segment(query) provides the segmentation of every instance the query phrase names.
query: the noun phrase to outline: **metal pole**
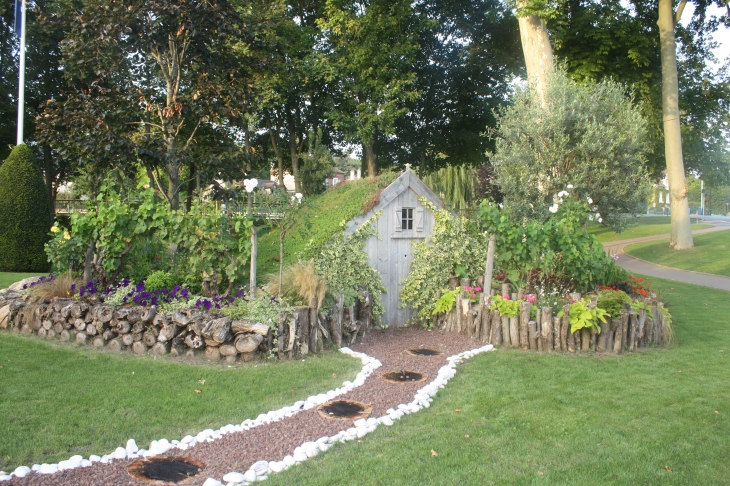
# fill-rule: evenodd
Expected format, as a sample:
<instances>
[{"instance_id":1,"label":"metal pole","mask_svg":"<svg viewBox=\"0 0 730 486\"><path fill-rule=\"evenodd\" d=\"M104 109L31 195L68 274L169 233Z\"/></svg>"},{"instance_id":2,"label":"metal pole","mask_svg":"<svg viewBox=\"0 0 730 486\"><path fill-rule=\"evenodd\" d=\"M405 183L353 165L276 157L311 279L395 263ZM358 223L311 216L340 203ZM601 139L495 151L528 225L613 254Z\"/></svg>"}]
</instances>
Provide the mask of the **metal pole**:
<instances>
[{"instance_id":1,"label":"metal pole","mask_svg":"<svg viewBox=\"0 0 730 486\"><path fill-rule=\"evenodd\" d=\"M17 145L23 144L24 132L23 134L24 120L24 96L25 74L26 26L26 2L23 0L22 4L20 45L19 58L19 83L18 106L17 131Z\"/></svg>"},{"instance_id":2,"label":"metal pole","mask_svg":"<svg viewBox=\"0 0 730 486\"><path fill-rule=\"evenodd\" d=\"M704 182L705 181L701 180L701 201L700 205L702 212L701 210L703 217L705 214L705 197Z\"/></svg>"}]
</instances>

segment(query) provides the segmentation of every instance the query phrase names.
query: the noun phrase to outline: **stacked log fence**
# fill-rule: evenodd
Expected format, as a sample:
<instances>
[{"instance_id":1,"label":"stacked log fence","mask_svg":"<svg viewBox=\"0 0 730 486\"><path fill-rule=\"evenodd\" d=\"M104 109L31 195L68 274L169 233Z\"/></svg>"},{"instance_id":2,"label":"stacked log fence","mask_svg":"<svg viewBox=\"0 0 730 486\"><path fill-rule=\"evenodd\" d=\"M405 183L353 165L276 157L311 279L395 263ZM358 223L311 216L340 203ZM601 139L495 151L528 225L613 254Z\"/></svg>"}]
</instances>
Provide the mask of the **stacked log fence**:
<instances>
[{"instance_id":1,"label":"stacked log fence","mask_svg":"<svg viewBox=\"0 0 730 486\"><path fill-rule=\"evenodd\" d=\"M130 352L136 354L168 355L191 357L201 356L214 361L223 360L227 362L250 361L260 355L285 359L294 359L335 346L350 345L363 336L372 325L372 297L365 291L349 305L345 305L345 296L337 296L335 308L325 315L314 300L309 306L294 307L291 312L279 312L278 321L271 325L244 319L236 319L195 309L177 309L171 312L159 312L156 307L126 306L113 306L102 303L91 304L80 300L59 298L46 301L13 291L0 291L0 329L25 335L76 343L117 352Z\"/></svg>"},{"instance_id":2,"label":"stacked log fence","mask_svg":"<svg viewBox=\"0 0 730 486\"><path fill-rule=\"evenodd\" d=\"M562 352L567 353L614 353L635 352L642 348L663 346L670 344L672 337L671 329L666 320L662 302L648 298L644 299L647 308L636 310L628 305L621 310L618 317L606 317L606 323L599 322L601 330L581 329L572 334L570 323L570 305L564 305L562 318L555 315L552 307L536 308L535 318L531 318L532 303L521 301L518 316L502 316L498 310L490 310L491 301L489 297L479 302L473 302L464 292L458 296L451 312L435 315L433 322L435 328L444 332L456 332L475 340L501 347L548 353ZM509 297L516 299L523 293L519 292Z\"/></svg>"}]
</instances>

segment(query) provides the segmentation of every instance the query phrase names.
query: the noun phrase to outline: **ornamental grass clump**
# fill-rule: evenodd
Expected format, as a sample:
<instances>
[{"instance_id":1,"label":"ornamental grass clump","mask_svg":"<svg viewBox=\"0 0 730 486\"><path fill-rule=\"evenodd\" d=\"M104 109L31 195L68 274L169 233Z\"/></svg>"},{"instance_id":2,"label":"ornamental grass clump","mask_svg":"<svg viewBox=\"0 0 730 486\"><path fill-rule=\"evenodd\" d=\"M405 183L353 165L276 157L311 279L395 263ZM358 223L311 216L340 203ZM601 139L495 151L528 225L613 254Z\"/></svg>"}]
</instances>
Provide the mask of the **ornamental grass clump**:
<instances>
[{"instance_id":1,"label":"ornamental grass clump","mask_svg":"<svg viewBox=\"0 0 730 486\"><path fill-rule=\"evenodd\" d=\"M315 299L319 306L324 298L327 288L326 280L318 274L313 260L306 261L301 261L293 265L285 266L281 278L281 287L278 274L271 274L267 276L267 283L265 286L265 291L272 295L285 297L294 302L307 305Z\"/></svg>"}]
</instances>

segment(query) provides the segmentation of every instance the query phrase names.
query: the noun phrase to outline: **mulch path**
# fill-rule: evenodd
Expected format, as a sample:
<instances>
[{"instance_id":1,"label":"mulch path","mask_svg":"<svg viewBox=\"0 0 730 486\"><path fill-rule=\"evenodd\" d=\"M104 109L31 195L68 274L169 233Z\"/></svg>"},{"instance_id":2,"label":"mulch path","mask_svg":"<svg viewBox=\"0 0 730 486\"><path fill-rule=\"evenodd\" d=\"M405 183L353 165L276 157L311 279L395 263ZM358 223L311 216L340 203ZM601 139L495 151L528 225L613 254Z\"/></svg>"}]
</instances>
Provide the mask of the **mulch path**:
<instances>
[{"instance_id":1,"label":"mulch path","mask_svg":"<svg viewBox=\"0 0 730 486\"><path fill-rule=\"evenodd\" d=\"M408 328L370 332L360 344L351 346L352 349L380 360L383 366L375 370L362 386L336 398L340 400L353 400L372 405L371 418L386 415L386 410L412 401L416 391L435 378L439 369L447 363L446 358L464 351L480 347L482 343L470 340L459 334ZM207 466L197 476L176 484L201 485L209 477L220 480L227 473L234 471L244 473L256 460L279 461L303 443L334 435L353 426L351 421L322 418L314 408L284 419L241 432L234 432L210 443L200 443L184 451L172 448L166 456L179 455L196 459ZM33 473L24 478L14 478L3 484L14 485L72 485L77 486L118 485L149 485L128 475L127 468L133 460L125 459L106 464L96 463L89 467L63 471L49 475ZM426 382L398 384L386 382L380 378L384 373L404 370L429 374ZM416 356L409 354L406 350L421 347L439 350L443 354L432 356ZM254 417L236 417L231 420L241 420ZM139 444L146 448L148 444Z\"/></svg>"}]
</instances>

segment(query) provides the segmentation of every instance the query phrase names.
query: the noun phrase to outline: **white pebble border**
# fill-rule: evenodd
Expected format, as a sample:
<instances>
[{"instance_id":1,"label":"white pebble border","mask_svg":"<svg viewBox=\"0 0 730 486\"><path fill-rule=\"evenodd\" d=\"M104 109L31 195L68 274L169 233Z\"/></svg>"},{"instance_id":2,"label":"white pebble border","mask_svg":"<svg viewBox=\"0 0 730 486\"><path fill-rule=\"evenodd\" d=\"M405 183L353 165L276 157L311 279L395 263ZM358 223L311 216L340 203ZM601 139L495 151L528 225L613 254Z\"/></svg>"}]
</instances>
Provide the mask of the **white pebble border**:
<instances>
[{"instance_id":1,"label":"white pebble border","mask_svg":"<svg viewBox=\"0 0 730 486\"><path fill-rule=\"evenodd\" d=\"M199 433L195 437L189 435L180 440L167 441L167 439L153 440L150 444L149 449L139 449L134 439L129 439L124 447L118 447L114 452L102 456L92 455L87 459L77 455L56 464L36 464L31 467L21 466L9 473L0 470L0 482L9 481L13 476L21 478L33 472L40 474L52 474L60 471L82 467L87 467L96 462L107 464L114 460L147 458L163 454L174 448L185 450L203 442L211 442L229 433L240 432L290 417L303 410L307 410L317 406L364 384L373 371L383 365L378 360L345 347L339 351L362 360L363 367L352 382L344 381L341 387L319 395L309 397L304 401L297 401L292 405L260 415L255 419L247 419L237 425L229 424L218 430L207 429Z\"/></svg>"},{"instance_id":2,"label":"white pebble border","mask_svg":"<svg viewBox=\"0 0 730 486\"><path fill-rule=\"evenodd\" d=\"M174 448L185 450L202 442L211 442L229 433L240 432L290 417L303 410L308 410L362 385L374 370L382 366L379 360L345 347L339 351L362 360L363 368L352 382L346 380L341 387L297 402L290 406L260 415L255 419L247 419L238 425L229 424L216 431L207 429L199 433L194 437L189 435L179 441L163 439L152 441L148 449L139 449L134 439L129 439L125 447L119 447L113 452L103 456L91 455L87 460L78 454L56 464L35 464L31 468L22 465L10 473L0 472L0 482L9 481L13 476L21 478L33 472L40 474L52 474L64 470L91 466L94 462L109 463L116 459L133 459L141 457L147 458L163 454ZM232 486L245 485L267 479L268 474L280 472L307 459L327 450L336 442L345 442L359 438L374 430L380 425L390 426L404 415L416 412L423 408L428 408L433 400L433 396L456 374L456 364L460 361L494 349L492 345L487 345L480 348L463 352L447 358L448 364L440 369L436 378L426 386L418 390L412 402L398 405L396 409L389 409L384 416L377 418L360 419L354 422L354 426L331 437L323 437L314 442L306 442L295 449L292 455L288 455L280 461L257 461L245 473L231 472L223 476L223 482L209 477L202 486Z\"/></svg>"}]
</instances>

